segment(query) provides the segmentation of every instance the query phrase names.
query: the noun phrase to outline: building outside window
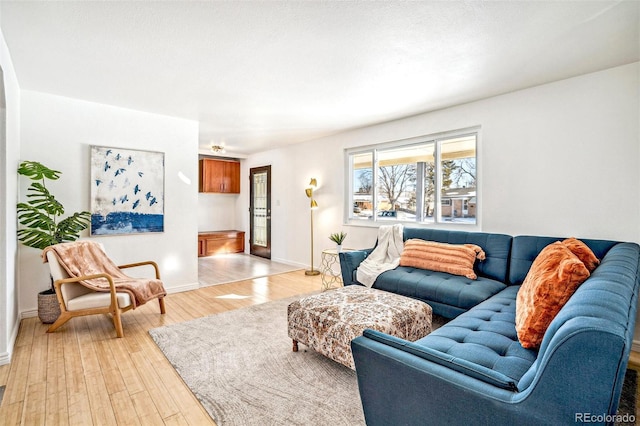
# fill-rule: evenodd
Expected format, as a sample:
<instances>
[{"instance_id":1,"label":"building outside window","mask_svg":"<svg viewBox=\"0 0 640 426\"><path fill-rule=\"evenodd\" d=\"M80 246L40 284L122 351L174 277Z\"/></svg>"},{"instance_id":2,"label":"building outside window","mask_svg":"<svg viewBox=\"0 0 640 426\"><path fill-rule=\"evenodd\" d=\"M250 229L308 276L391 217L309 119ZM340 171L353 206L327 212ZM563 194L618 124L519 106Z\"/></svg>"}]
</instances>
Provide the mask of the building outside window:
<instances>
[{"instance_id":1,"label":"building outside window","mask_svg":"<svg viewBox=\"0 0 640 426\"><path fill-rule=\"evenodd\" d=\"M457 223L476 224L477 214L477 144L479 128L462 132L418 138L370 147L350 149L346 151L349 181L347 195L347 205L352 206L347 217L352 221L443 223Z\"/></svg>"}]
</instances>

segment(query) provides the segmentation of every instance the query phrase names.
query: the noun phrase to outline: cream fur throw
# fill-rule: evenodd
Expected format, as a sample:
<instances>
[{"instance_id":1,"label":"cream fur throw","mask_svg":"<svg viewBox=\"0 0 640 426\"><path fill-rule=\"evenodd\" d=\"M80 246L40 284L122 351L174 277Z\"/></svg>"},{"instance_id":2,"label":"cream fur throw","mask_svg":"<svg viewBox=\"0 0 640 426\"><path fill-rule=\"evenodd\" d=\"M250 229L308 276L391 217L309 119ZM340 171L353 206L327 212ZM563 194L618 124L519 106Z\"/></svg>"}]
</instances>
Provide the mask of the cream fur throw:
<instances>
[{"instance_id":1,"label":"cream fur throw","mask_svg":"<svg viewBox=\"0 0 640 426\"><path fill-rule=\"evenodd\" d=\"M357 268L356 275L358 281L368 287L372 286L379 275L384 272L395 268L399 265L400 257L402 253L404 245L403 240L403 227L400 223L393 225L384 225L379 228L378 233L378 242L376 247L373 251Z\"/></svg>"}]
</instances>

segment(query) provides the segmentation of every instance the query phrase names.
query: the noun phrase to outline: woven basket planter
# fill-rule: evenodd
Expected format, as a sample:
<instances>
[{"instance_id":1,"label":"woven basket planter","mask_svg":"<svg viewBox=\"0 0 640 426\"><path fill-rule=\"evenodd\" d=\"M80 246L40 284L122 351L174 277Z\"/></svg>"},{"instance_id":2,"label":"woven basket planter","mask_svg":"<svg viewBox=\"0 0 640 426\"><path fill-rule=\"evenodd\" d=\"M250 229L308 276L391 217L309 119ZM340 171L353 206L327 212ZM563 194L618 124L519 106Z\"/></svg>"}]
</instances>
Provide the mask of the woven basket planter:
<instances>
[{"instance_id":1,"label":"woven basket planter","mask_svg":"<svg viewBox=\"0 0 640 426\"><path fill-rule=\"evenodd\" d=\"M38 316L42 323L46 324L50 324L55 322L61 313L59 304L56 293L51 290L46 290L38 294Z\"/></svg>"}]
</instances>

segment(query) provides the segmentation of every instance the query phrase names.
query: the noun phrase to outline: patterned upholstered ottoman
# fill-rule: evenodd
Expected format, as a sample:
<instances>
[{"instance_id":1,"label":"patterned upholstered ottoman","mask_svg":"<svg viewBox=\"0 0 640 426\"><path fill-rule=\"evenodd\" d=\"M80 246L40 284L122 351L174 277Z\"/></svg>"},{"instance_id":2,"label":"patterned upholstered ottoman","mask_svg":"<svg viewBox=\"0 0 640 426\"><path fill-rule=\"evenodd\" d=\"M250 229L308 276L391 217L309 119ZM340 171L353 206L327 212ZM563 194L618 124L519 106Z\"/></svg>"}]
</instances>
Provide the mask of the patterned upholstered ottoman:
<instances>
[{"instance_id":1,"label":"patterned upholstered ottoman","mask_svg":"<svg viewBox=\"0 0 640 426\"><path fill-rule=\"evenodd\" d=\"M350 346L351 340L361 335L364 329L373 329L411 341L419 339L431 332L432 308L427 304L417 300L387 292L354 285L310 296L294 302L288 306L288 334L293 340L293 351L298 351L298 342L352 369L355 369Z\"/></svg>"}]
</instances>

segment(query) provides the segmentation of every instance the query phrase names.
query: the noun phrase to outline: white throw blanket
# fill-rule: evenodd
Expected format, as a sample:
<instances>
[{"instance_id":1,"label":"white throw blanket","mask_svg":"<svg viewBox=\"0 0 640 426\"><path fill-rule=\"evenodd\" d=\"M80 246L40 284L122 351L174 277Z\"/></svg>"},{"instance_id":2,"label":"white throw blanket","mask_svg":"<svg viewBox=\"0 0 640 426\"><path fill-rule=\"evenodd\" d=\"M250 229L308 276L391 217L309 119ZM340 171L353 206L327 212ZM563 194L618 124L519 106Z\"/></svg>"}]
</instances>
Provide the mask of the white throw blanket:
<instances>
[{"instance_id":1,"label":"white throw blanket","mask_svg":"<svg viewBox=\"0 0 640 426\"><path fill-rule=\"evenodd\" d=\"M361 283L370 288L381 273L395 268L399 265L400 257L404 247L403 236L403 227L400 223L395 225L389 225L381 226L378 231L378 243L376 247L372 252L359 266L356 273L357 280Z\"/></svg>"}]
</instances>

